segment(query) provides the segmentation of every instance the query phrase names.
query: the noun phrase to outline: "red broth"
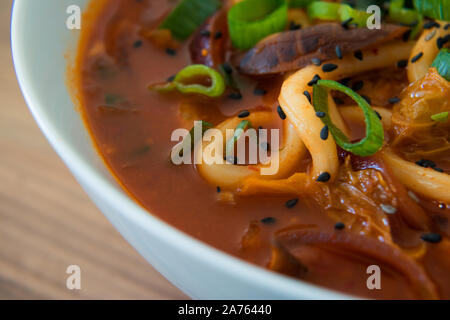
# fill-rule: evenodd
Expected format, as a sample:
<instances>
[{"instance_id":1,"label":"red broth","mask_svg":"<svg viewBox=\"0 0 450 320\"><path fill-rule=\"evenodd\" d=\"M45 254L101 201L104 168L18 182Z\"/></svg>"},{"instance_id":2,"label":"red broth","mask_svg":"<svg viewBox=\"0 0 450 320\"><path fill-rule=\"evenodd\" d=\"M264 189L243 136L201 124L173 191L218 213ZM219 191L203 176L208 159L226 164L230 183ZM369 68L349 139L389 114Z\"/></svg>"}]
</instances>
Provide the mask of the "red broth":
<instances>
[{"instance_id":1,"label":"red broth","mask_svg":"<svg viewBox=\"0 0 450 320\"><path fill-rule=\"evenodd\" d=\"M276 78L248 82L244 86L241 101L225 98L215 101L158 94L147 89L148 85L163 81L191 63L189 52L189 40L179 45L174 56L141 36L142 30L154 28L174 5L174 1L160 0L137 1L125 0L109 0L106 5L94 4L90 8L89 27L84 29L79 54L80 90L84 117L99 151L112 172L131 195L152 214L194 237L228 253L262 267L268 267L271 260L274 234L281 230L296 226L300 228L310 227L330 230L334 229L335 220L322 213L321 208L307 197L299 197L299 203L291 209L284 204L294 196L260 196L244 197L218 190L203 180L192 165L175 166L170 161L170 152L175 143L170 140L172 131L178 128L191 128L194 120L203 120L216 124L244 110L250 111L264 107L276 113L277 101L282 79ZM377 262L351 253L345 253L324 247L303 248L304 263L308 266L308 271L300 276L301 280L356 295L374 298L417 298L406 278L388 266L383 266L382 290L368 290L366 283L368 276L367 267ZM450 275L443 270L450 270L449 259L442 259L438 253L440 247L436 247L420 262L437 282L442 298L450 298ZM265 89L267 93L262 96L253 94L256 87ZM274 217L277 223L265 224L260 221L268 217ZM277 117L272 126L280 128L281 122Z\"/></svg>"}]
</instances>

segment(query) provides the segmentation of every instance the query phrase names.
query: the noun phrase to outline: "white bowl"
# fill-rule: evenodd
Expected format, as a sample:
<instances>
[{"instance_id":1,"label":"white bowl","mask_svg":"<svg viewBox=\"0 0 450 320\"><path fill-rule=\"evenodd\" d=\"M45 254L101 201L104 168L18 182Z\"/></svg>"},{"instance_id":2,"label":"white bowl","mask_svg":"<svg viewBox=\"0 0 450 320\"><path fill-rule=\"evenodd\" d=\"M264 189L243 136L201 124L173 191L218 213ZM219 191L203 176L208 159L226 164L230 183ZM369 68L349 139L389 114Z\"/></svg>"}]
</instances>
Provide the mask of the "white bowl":
<instances>
[{"instance_id":1,"label":"white bowl","mask_svg":"<svg viewBox=\"0 0 450 320\"><path fill-rule=\"evenodd\" d=\"M120 187L108 171L96 150L66 86L68 64L74 58L79 32L67 29L65 22L67 18L66 9L69 5L78 5L82 8L86 7L88 0L16 0L13 7L11 40L16 73L24 96L31 111L39 126L51 144L93 201L130 244L162 274L190 297L200 299L340 299L349 297L338 293L273 273L240 260L217 250L183 233L155 217L134 202Z\"/></svg>"}]
</instances>

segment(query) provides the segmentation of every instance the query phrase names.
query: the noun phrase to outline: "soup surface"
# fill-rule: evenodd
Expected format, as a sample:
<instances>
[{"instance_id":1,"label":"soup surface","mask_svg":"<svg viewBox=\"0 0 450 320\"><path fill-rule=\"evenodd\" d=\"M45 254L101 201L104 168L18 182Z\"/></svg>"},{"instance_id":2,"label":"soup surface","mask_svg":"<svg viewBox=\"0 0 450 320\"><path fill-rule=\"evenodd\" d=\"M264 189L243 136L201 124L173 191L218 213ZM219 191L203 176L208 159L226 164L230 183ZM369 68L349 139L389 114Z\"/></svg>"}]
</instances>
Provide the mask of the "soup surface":
<instances>
[{"instance_id":1,"label":"soup surface","mask_svg":"<svg viewBox=\"0 0 450 320\"><path fill-rule=\"evenodd\" d=\"M178 2L168 0L109 0L106 4L94 3L89 10L97 12L84 30L79 53L80 88L85 119L102 156L123 187L143 206L153 214L181 230L219 249L257 265L321 286L364 297L406 299L450 298L450 256L449 227L450 205L443 199L434 199L412 191L379 152L369 157L357 156L338 147L339 166L335 180L324 183L313 181L297 192L286 189L262 193L263 184L246 193L243 186L233 187L212 182L204 178L196 165L174 165L171 160L172 149L179 141L171 141L172 132L178 128L192 129L195 120L207 121L215 126L246 111L250 113L266 112L273 116L264 125L264 129L280 129L280 140L285 138L285 121L279 115L279 98L283 82L295 70L275 73L268 76L249 76L238 72L234 61L241 52L231 47L224 14L232 4L224 1L224 7L213 16L213 22L204 25L185 41L176 41L157 28ZM347 77L344 84L370 99L372 104L386 110L393 127L385 128L385 143L400 161L407 161L412 165L426 158L444 174L449 174L450 165L449 127L446 123L409 134L418 125L408 118L420 92L435 97L429 104L438 104L449 109L448 83L432 69L420 80L410 83L406 69L394 66L363 72ZM193 94L163 93L149 89L149 85L162 83L199 59L219 70L218 65L225 63L233 68L233 74L240 93L229 86L220 98L211 98ZM361 116L346 95L334 92L335 101L348 107L342 114L353 141L361 139L365 133ZM293 172L312 172L314 158L307 153L295 164ZM370 266L376 266L381 272L381 290L370 278L374 271ZM434 237L439 236L439 241L426 241ZM296 17L290 10L289 18ZM202 82L206 79L193 79Z\"/></svg>"}]
</instances>

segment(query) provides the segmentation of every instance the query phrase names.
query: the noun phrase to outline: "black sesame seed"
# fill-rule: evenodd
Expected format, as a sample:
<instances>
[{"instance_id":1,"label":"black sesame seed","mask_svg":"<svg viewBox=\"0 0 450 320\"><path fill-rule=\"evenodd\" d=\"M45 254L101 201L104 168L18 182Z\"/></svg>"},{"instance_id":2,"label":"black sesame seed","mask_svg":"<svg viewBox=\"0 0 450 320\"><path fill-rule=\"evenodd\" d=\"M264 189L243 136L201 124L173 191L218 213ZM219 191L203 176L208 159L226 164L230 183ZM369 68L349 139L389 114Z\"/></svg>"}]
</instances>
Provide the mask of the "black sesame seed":
<instances>
[{"instance_id":1,"label":"black sesame seed","mask_svg":"<svg viewBox=\"0 0 450 320\"><path fill-rule=\"evenodd\" d=\"M408 62L408 60L404 59L400 60L397 63L397 67L400 68L405 68L407 66Z\"/></svg>"},{"instance_id":2,"label":"black sesame seed","mask_svg":"<svg viewBox=\"0 0 450 320\"><path fill-rule=\"evenodd\" d=\"M442 239L441 235L436 233L426 233L428 234L423 234L421 237L422 240L431 243L439 243Z\"/></svg>"},{"instance_id":3,"label":"black sesame seed","mask_svg":"<svg viewBox=\"0 0 450 320\"><path fill-rule=\"evenodd\" d=\"M417 62L423 55L423 52L421 52L419 53L412 58L411 61L413 63Z\"/></svg>"},{"instance_id":4,"label":"black sesame seed","mask_svg":"<svg viewBox=\"0 0 450 320\"><path fill-rule=\"evenodd\" d=\"M212 34L211 33L209 30L203 29L205 30L201 30L200 33L202 36L208 37Z\"/></svg>"},{"instance_id":5,"label":"black sesame seed","mask_svg":"<svg viewBox=\"0 0 450 320\"><path fill-rule=\"evenodd\" d=\"M272 217L265 217L267 218L263 218L261 221L261 223L271 225L276 223L276 219Z\"/></svg>"},{"instance_id":6,"label":"black sesame seed","mask_svg":"<svg viewBox=\"0 0 450 320\"><path fill-rule=\"evenodd\" d=\"M233 92L229 94L228 97L234 100L238 100L242 99L242 94L239 92Z\"/></svg>"},{"instance_id":7,"label":"black sesame seed","mask_svg":"<svg viewBox=\"0 0 450 320\"><path fill-rule=\"evenodd\" d=\"M320 76L316 74L313 78L308 84L308 86L312 86L316 84L317 84L318 81L321 80Z\"/></svg>"},{"instance_id":8,"label":"black sesame seed","mask_svg":"<svg viewBox=\"0 0 450 320\"><path fill-rule=\"evenodd\" d=\"M138 48L142 46L143 45L143 41L142 40L138 40L134 42L133 46L134 48Z\"/></svg>"},{"instance_id":9,"label":"black sesame seed","mask_svg":"<svg viewBox=\"0 0 450 320\"><path fill-rule=\"evenodd\" d=\"M392 104L395 104L401 101L400 98L396 97L393 97L389 99L388 102Z\"/></svg>"},{"instance_id":10,"label":"black sesame seed","mask_svg":"<svg viewBox=\"0 0 450 320\"><path fill-rule=\"evenodd\" d=\"M382 117L378 111L375 111L376 114L379 119L382 120Z\"/></svg>"},{"instance_id":11,"label":"black sesame seed","mask_svg":"<svg viewBox=\"0 0 450 320\"><path fill-rule=\"evenodd\" d=\"M305 95L309 102L310 104L312 101L311 96L309 92L308 91L304 91L303 94Z\"/></svg>"},{"instance_id":12,"label":"black sesame seed","mask_svg":"<svg viewBox=\"0 0 450 320\"><path fill-rule=\"evenodd\" d=\"M450 23L448 23L444 26L444 30L446 30L450 29Z\"/></svg>"},{"instance_id":13,"label":"black sesame seed","mask_svg":"<svg viewBox=\"0 0 450 320\"><path fill-rule=\"evenodd\" d=\"M331 72L338 68L338 66L334 64L328 63L329 64L325 64L322 66L322 70L325 72Z\"/></svg>"},{"instance_id":14,"label":"black sesame seed","mask_svg":"<svg viewBox=\"0 0 450 320\"><path fill-rule=\"evenodd\" d=\"M436 41L438 49L442 49L445 44L448 40L448 38L447 37L441 38L443 37L439 37Z\"/></svg>"},{"instance_id":15,"label":"black sesame seed","mask_svg":"<svg viewBox=\"0 0 450 320\"><path fill-rule=\"evenodd\" d=\"M432 169L438 172L442 173L445 171L442 169L437 167L433 167Z\"/></svg>"},{"instance_id":16,"label":"black sesame seed","mask_svg":"<svg viewBox=\"0 0 450 320\"><path fill-rule=\"evenodd\" d=\"M336 45L335 50L336 54L339 59L342 59L343 57L342 50L340 46L338 45Z\"/></svg>"},{"instance_id":17,"label":"black sesame seed","mask_svg":"<svg viewBox=\"0 0 450 320\"><path fill-rule=\"evenodd\" d=\"M410 36L412 31L412 29L408 29L402 36L402 40L405 42L409 41Z\"/></svg>"},{"instance_id":18,"label":"black sesame seed","mask_svg":"<svg viewBox=\"0 0 450 320\"><path fill-rule=\"evenodd\" d=\"M312 58L311 60L312 64L317 65L315 66L320 66L322 62L320 59L316 58Z\"/></svg>"},{"instance_id":19,"label":"black sesame seed","mask_svg":"<svg viewBox=\"0 0 450 320\"><path fill-rule=\"evenodd\" d=\"M363 54L361 50L358 50L354 52L354 57L357 58L357 59L362 61L363 59Z\"/></svg>"},{"instance_id":20,"label":"black sesame seed","mask_svg":"<svg viewBox=\"0 0 450 320\"><path fill-rule=\"evenodd\" d=\"M350 22L354 19L351 17L347 19L342 22L341 25L344 29L348 30L349 28L349 26Z\"/></svg>"},{"instance_id":21,"label":"black sesame seed","mask_svg":"<svg viewBox=\"0 0 450 320\"><path fill-rule=\"evenodd\" d=\"M238 118L245 118L249 116L250 114L250 112L246 110L242 111L241 111L238 116Z\"/></svg>"},{"instance_id":22,"label":"black sesame seed","mask_svg":"<svg viewBox=\"0 0 450 320\"><path fill-rule=\"evenodd\" d=\"M352 90L354 91L358 91L362 89L364 85L364 82L362 81L359 81L355 82L352 86Z\"/></svg>"},{"instance_id":23,"label":"black sesame seed","mask_svg":"<svg viewBox=\"0 0 450 320\"><path fill-rule=\"evenodd\" d=\"M228 63L224 63L222 66L224 71L228 74L232 74L233 70L229 64Z\"/></svg>"},{"instance_id":24,"label":"black sesame seed","mask_svg":"<svg viewBox=\"0 0 450 320\"><path fill-rule=\"evenodd\" d=\"M265 90L260 88L256 88L253 93L255 94L253 95L262 96L264 95L268 92Z\"/></svg>"},{"instance_id":25,"label":"black sesame seed","mask_svg":"<svg viewBox=\"0 0 450 320\"><path fill-rule=\"evenodd\" d=\"M331 179L331 175L327 172L322 172L324 173L321 173L317 179L318 182L327 182Z\"/></svg>"},{"instance_id":26,"label":"black sesame seed","mask_svg":"<svg viewBox=\"0 0 450 320\"><path fill-rule=\"evenodd\" d=\"M415 162L415 163L420 166L426 168L432 168L436 167L436 165L433 161L425 159L421 159Z\"/></svg>"},{"instance_id":27,"label":"black sesame seed","mask_svg":"<svg viewBox=\"0 0 450 320\"><path fill-rule=\"evenodd\" d=\"M220 39L222 36L223 35L221 31L217 31L214 36L214 39Z\"/></svg>"},{"instance_id":28,"label":"black sesame seed","mask_svg":"<svg viewBox=\"0 0 450 320\"><path fill-rule=\"evenodd\" d=\"M166 79L167 82L173 82L176 76L174 75L171 76Z\"/></svg>"},{"instance_id":29,"label":"black sesame seed","mask_svg":"<svg viewBox=\"0 0 450 320\"><path fill-rule=\"evenodd\" d=\"M440 26L439 24L434 21L429 21L423 24L423 26L424 29L430 29L434 27L435 27L439 28Z\"/></svg>"},{"instance_id":30,"label":"black sesame seed","mask_svg":"<svg viewBox=\"0 0 450 320\"><path fill-rule=\"evenodd\" d=\"M266 151L270 150L270 144L267 142L263 142L260 144L261 150L262 148L265 152Z\"/></svg>"},{"instance_id":31,"label":"black sesame seed","mask_svg":"<svg viewBox=\"0 0 450 320\"><path fill-rule=\"evenodd\" d=\"M327 140L329 135L329 130L328 126L325 125L322 129L320 133L320 136L322 140Z\"/></svg>"},{"instance_id":32,"label":"black sesame seed","mask_svg":"<svg viewBox=\"0 0 450 320\"><path fill-rule=\"evenodd\" d=\"M320 118L324 118L326 115L326 113L321 111L317 111L316 114L317 117Z\"/></svg>"},{"instance_id":33,"label":"black sesame seed","mask_svg":"<svg viewBox=\"0 0 450 320\"><path fill-rule=\"evenodd\" d=\"M284 120L286 119L286 115L283 110L281 106L278 106L277 109L278 114L281 119Z\"/></svg>"},{"instance_id":34,"label":"black sesame seed","mask_svg":"<svg viewBox=\"0 0 450 320\"><path fill-rule=\"evenodd\" d=\"M177 54L176 50L175 50L171 48L166 48L165 52L169 55L171 56L175 56Z\"/></svg>"},{"instance_id":35,"label":"black sesame seed","mask_svg":"<svg viewBox=\"0 0 450 320\"><path fill-rule=\"evenodd\" d=\"M292 21L290 23L289 29L292 30L292 31L301 29L302 25L301 27L301 24L297 24L296 22Z\"/></svg>"},{"instance_id":36,"label":"black sesame seed","mask_svg":"<svg viewBox=\"0 0 450 320\"><path fill-rule=\"evenodd\" d=\"M221 190L220 186L217 186L216 189L217 193L220 193L221 191Z\"/></svg>"},{"instance_id":37,"label":"black sesame seed","mask_svg":"<svg viewBox=\"0 0 450 320\"><path fill-rule=\"evenodd\" d=\"M361 95L362 98L365 99L368 104L371 104L371 99L368 97L364 95Z\"/></svg>"},{"instance_id":38,"label":"black sesame seed","mask_svg":"<svg viewBox=\"0 0 450 320\"><path fill-rule=\"evenodd\" d=\"M343 79L342 79L339 81L342 85L347 86L348 86L349 81L350 83L351 78L345 78Z\"/></svg>"},{"instance_id":39,"label":"black sesame seed","mask_svg":"<svg viewBox=\"0 0 450 320\"><path fill-rule=\"evenodd\" d=\"M345 224L341 222L337 222L334 227L335 227L336 230L341 230L345 229Z\"/></svg>"},{"instance_id":40,"label":"black sesame seed","mask_svg":"<svg viewBox=\"0 0 450 320\"><path fill-rule=\"evenodd\" d=\"M335 103L339 105L343 105L344 103L345 102L341 99L337 97L334 98Z\"/></svg>"},{"instance_id":41,"label":"black sesame seed","mask_svg":"<svg viewBox=\"0 0 450 320\"><path fill-rule=\"evenodd\" d=\"M297 198L293 198L295 199L291 199L286 202L285 205L288 209L290 209L296 206L298 202L299 199Z\"/></svg>"},{"instance_id":42,"label":"black sesame seed","mask_svg":"<svg viewBox=\"0 0 450 320\"><path fill-rule=\"evenodd\" d=\"M224 159L226 162L236 165L238 164L238 160L237 156L225 156Z\"/></svg>"}]
</instances>

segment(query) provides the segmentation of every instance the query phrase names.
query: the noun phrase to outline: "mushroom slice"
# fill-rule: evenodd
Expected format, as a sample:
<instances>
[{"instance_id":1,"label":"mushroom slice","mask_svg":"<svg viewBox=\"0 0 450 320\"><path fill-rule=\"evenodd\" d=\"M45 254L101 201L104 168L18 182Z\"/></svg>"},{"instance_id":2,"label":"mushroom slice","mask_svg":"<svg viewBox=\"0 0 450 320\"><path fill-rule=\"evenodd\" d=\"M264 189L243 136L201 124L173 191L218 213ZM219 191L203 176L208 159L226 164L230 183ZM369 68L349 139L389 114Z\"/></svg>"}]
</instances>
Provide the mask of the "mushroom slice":
<instances>
[{"instance_id":1,"label":"mushroom slice","mask_svg":"<svg viewBox=\"0 0 450 320\"><path fill-rule=\"evenodd\" d=\"M311 63L313 58L323 61L330 60L336 58L336 47L339 46L343 55L354 52L361 49L378 45L398 37L405 33L408 29L404 27L390 24L384 24L381 29L354 28L347 30L343 28L340 24L332 23L324 23L307 28L294 31L286 31L272 35L262 40L253 48L243 55L239 54L233 57L232 62L238 68L241 73L255 76L266 75L270 75L297 70Z\"/></svg>"},{"instance_id":2,"label":"mushroom slice","mask_svg":"<svg viewBox=\"0 0 450 320\"><path fill-rule=\"evenodd\" d=\"M378 265L382 265L387 266L404 276L411 288L419 299L437 299L438 295L437 290L434 284L430 279L421 266L396 246L390 245L369 237L363 236L350 232L344 230L332 232L314 229L315 230L296 229L292 230L282 231L275 237L275 243L288 252L292 256L297 257L301 261L301 252L305 247L314 247L335 252L358 257L364 260L376 261Z\"/></svg>"}]
</instances>

